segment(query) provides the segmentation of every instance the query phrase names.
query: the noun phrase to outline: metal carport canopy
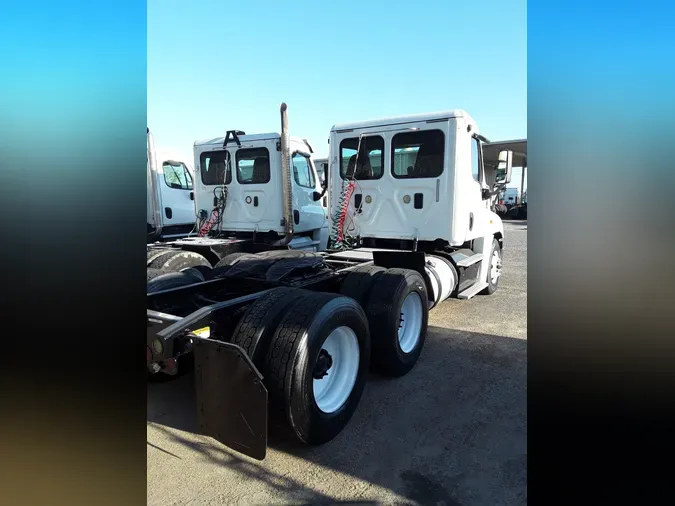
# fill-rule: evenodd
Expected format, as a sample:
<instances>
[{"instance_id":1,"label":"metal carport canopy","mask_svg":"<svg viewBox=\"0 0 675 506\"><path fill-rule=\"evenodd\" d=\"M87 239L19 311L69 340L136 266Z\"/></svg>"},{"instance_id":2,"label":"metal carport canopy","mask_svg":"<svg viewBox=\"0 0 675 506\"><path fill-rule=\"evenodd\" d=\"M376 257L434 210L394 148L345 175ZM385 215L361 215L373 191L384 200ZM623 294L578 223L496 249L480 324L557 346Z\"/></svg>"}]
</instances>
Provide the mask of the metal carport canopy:
<instances>
[{"instance_id":1,"label":"metal carport canopy","mask_svg":"<svg viewBox=\"0 0 675 506\"><path fill-rule=\"evenodd\" d=\"M527 139L522 139L520 140L511 140L483 143L483 156L485 161L495 162L497 161L499 152L503 150L511 150L513 153L513 158L512 165L515 167L525 167L527 164Z\"/></svg>"},{"instance_id":2,"label":"metal carport canopy","mask_svg":"<svg viewBox=\"0 0 675 506\"><path fill-rule=\"evenodd\" d=\"M522 167L521 183L520 188L520 201L523 201L525 175L527 166L527 139L521 139L519 140L509 140L483 143L483 156L484 162L494 164L497 162L499 152L503 150L510 150L513 152L512 167Z\"/></svg>"}]
</instances>

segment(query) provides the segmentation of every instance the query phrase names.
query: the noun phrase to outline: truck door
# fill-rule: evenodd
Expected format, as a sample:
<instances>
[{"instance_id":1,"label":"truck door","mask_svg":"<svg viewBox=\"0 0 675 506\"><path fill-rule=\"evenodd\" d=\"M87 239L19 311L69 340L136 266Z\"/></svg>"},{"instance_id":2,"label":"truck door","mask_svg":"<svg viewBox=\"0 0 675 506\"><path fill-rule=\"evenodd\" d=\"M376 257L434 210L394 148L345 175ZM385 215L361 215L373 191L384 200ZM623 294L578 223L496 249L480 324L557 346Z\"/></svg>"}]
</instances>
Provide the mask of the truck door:
<instances>
[{"instance_id":1,"label":"truck door","mask_svg":"<svg viewBox=\"0 0 675 506\"><path fill-rule=\"evenodd\" d=\"M407 227L400 230L407 233L408 237L417 237L424 240L433 240L439 236L439 216L450 216L451 201L441 189L447 180L446 153L447 136L440 123L426 124L411 129L391 133L391 159L388 174L394 181L392 204L397 212L399 222ZM392 228L397 225L392 223Z\"/></svg>"},{"instance_id":2,"label":"truck door","mask_svg":"<svg viewBox=\"0 0 675 506\"><path fill-rule=\"evenodd\" d=\"M243 223L260 224L266 216L266 212L270 203L270 184L271 180L270 159L270 153L267 147L239 148L235 153L234 168L236 175L237 188L232 187L232 206L238 203L236 212L227 216L226 219L230 220L236 217L235 221Z\"/></svg>"},{"instance_id":3,"label":"truck door","mask_svg":"<svg viewBox=\"0 0 675 506\"><path fill-rule=\"evenodd\" d=\"M348 181L354 181L354 189L348 203L347 216L344 222L344 231L346 235L368 234L368 230L375 226L380 214L379 209L384 201L381 182L384 174L385 160L384 138L382 135L366 133L360 135L351 130L335 137L335 143L331 138L331 159L329 159L331 194L330 201L332 217L339 211L344 198L344 188Z\"/></svg>"},{"instance_id":4,"label":"truck door","mask_svg":"<svg viewBox=\"0 0 675 506\"><path fill-rule=\"evenodd\" d=\"M196 219L194 202L191 195L193 188L193 178L187 166L182 162L174 160L164 160L162 163L161 172L158 183L162 198L162 213L163 221L166 226L194 224Z\"/></svg>"}]
</instances>

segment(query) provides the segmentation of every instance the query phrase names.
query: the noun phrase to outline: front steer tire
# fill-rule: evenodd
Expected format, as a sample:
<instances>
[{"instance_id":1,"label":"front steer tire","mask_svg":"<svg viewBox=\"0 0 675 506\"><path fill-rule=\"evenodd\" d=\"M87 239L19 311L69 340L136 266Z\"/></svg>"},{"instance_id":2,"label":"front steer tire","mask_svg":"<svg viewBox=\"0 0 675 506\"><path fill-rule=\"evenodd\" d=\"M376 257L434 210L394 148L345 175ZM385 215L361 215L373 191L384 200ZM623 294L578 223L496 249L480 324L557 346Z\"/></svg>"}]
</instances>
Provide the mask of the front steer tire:
<instances>
[{"instance_id":1,"label":"front steer tire","mask_svg":"<svg viewBox=\"0 0 675 506\"><path fill-rule=\"evenodd\" d=\"M490 253L487 276L486 282L487 280L488 285L485 289L481 291L481 295L490 295L496 292L499 286L500 274L497 275L496 279L493 279L492 272L495 262L500 262L496 272L501 271L502 253L500 245L497 239L493 239Z\"/></svg>"}]
</instances>

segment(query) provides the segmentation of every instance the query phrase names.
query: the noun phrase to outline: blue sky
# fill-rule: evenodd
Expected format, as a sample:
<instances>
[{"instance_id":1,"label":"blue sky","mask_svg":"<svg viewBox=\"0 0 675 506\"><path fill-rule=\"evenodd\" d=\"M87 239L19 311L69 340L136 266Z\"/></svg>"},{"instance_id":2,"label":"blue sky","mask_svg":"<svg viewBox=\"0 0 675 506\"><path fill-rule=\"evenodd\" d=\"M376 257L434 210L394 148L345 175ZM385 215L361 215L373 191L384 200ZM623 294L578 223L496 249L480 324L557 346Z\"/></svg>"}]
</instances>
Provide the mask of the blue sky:
<instances>
[{"instance_id":1,"label":"blue sky","mask_svg":"<svg viewBox=\"0 0 675 506\"><path fill-rule=\"evenodd\" d=\"M331 2L307 1L275 2L267 1L243 2L207 0L148 0L148 122L159 146L171 148L191 159L194 140L224 135L226 129L240 129L252 134L279 130L279 105L283 100L288 104L291 133L310 138L318 155L326 155L328 133L333 124L382 117L460 108L471 113L488 139L497 140L527 137L527 33L526 2L522 0L492 0L476 3L436 0L423 2L366 0ZM514 173L514 185L519 185L520 175Z\"/></svg>"}]
</instances>

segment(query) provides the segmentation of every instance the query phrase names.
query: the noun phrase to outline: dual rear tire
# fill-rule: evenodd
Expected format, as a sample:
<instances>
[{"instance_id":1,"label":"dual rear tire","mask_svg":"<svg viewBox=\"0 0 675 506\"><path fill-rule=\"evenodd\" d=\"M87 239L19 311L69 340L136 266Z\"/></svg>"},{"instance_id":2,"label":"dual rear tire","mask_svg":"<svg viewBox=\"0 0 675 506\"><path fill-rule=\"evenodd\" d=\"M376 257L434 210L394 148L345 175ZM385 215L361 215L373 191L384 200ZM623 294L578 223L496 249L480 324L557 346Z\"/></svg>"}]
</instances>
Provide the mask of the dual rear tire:
<instances>
[{"instance_id":1,"label":"dual rear tire","mask_svg":"<svg viewBox=\"0 0 675 506\"><path fill-rule=\"evenodd\" d=\"M428 317L427 290L423 279L417 272L409 270L375 268L371 267L353 272L362 282L346 279L341 294L319 293L294 288L275 288L247 307L234 331L231 340L245 351L262 374L269 394L270 419L288 429L294 438L306 444L317 445L330 441L342 431L354 414L362 395L370 367L387 376L402 376L413 368L419 357L425 340Z\"/></svg>"},{"instance_id":2,"label":"dual rear tire","mask_svg":"<svg viewBox=\"0 0 675 506\"><path fill-rule=\"evenodd\" d=\"M149 250L147 254L147 293L153 293L159 291L188 285L205 281L208 274L211 270L211 264L204 256L194 252L179 250Z\"/></svg>"},{"instance_id":3,"label":"dual rear tire","mask_svg":"<svg viewBox=\"0 0 675 506\"><path fill-rule=\"evenodd\" d=\"M428 294L425 281L417 271L399 268L389 269L372 266L364 266L356 269L347 276L342 286L341 293L357 300L365 310L371 332L372 351L371 358L371 367L373 371L387 376L398 377L405 375L413 368L420 356L426 337L428 321Z\"/></svg>"},{"instance_id":4,"label":"dual rear tire","mask_svg":"<svg viewBox=\"0 0 675 506\"><path fill-rule=\"evenodd\" d=\"M254 302L243 315L232 337L232 342L243 348L263 375L269 395L270 416L273 421L282 421L295 438L306 444L315 445L329 441L342 431L353 415L364 390L370 358L370 336L367 319L361 306L353 299L340 295L287 288L278 288Z\"/></svg>"}]
</instances>

